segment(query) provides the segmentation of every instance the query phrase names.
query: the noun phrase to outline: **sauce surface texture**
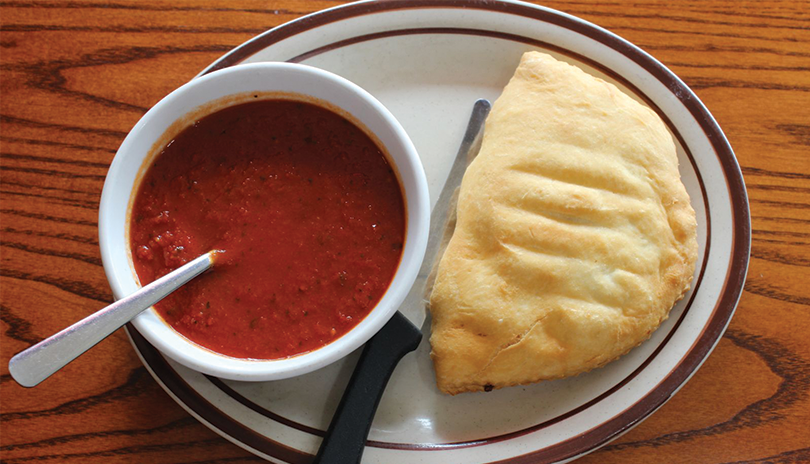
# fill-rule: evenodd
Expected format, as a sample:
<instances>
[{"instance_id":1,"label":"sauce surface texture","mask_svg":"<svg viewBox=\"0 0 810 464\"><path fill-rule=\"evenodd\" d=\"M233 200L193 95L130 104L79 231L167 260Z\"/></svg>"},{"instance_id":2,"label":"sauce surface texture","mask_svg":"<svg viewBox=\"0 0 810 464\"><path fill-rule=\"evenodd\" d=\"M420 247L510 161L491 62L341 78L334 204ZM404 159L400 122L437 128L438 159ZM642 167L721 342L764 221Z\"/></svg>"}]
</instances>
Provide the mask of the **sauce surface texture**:
<instances>
[{"instance_id":1,"label":"sauce surface texture","mask_svg":"<svg viewBox=\"0 0 810 464\"><path fill-rule=\"evenodd\" d=\"M144 174L131 211L130 242L136 272L144 285L210 250L225 250L217 258L214 270L200 276L156 305L157 311L170 326L193 342L220 353L239 358L278 359L317 349L345 334L368 314L388 288L401 257L405 231L405 208L398 179L378 146L363 130L334 112L312 104L286 100L258 100L229 107L202 118L176 136L153 161Z\"/></svg>"}]
</instances>

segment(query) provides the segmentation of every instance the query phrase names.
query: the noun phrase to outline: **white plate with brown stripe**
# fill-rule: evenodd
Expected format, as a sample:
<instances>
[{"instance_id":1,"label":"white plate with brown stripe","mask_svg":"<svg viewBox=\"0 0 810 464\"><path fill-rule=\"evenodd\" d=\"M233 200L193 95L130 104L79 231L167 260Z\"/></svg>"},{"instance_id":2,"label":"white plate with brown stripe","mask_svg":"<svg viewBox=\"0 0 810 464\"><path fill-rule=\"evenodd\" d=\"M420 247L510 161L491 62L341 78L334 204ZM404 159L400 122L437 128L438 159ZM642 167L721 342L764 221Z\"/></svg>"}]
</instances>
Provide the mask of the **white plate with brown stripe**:
<instances>
[{"instance_id":1,"label":"white plate with brown stripe","mask_svg":"<svg viewBox=\"0 0 810 464\"><path fill-rule=\"evenodd\" d=\"M652 338L619 360L600 369L573 378L483 393L446 396L436 390L427 339L398 365L380 404L363 458L363 463L533 463L566 461L598 448L633 427L663 404L689 379L717 343L733 313L745 282L750 245L750 217L743 179L731 148L711 114L683 82L654 58L616 35L573 16L524 3L484 0L394 0L351 4L310 15L268 31L228 53L202 73L242 63L269 61L293 61L325 69L358 83L382 102L399 119L420 152L434 202L449 171L474 100L481 98L496 99L525 51L542 50L611 82L660 113L677 142L681 173L698 217L699 257L692 288ZM183 367L164 357L129 326L132 342L150 372L174 399L202 422L236 444L274 463L304 463L312 460L350 374L358 353L319 371L294 379L262 383L241 383L211 378Z\"/></svg>"}]
</instances>

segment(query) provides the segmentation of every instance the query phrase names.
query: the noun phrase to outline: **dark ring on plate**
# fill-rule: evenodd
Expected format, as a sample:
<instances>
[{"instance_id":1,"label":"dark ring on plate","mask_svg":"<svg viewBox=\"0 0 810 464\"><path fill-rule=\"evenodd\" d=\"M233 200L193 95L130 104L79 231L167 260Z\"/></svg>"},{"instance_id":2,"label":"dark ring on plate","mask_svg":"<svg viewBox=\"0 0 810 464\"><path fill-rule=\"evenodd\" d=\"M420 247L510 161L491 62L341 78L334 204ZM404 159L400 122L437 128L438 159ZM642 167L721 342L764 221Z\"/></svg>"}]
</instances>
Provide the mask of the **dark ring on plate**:
<instances>
[{"instance_id":1,"label":"dark ring on plate","mask_svg":"<svg viewBox=\"0 0 810 464\"><path fill-rule=\"evenodd\" d=\"M489 0L383 0L371 3L351 4L315 13L274 28L236 48L215 62L204 73L234 65L275 43L305 31L348 18L396 10L431 8L460 8L484 10L521 16L560 26L588 37L617 51L643 68L670 90L700 125L716 153L724 174L731 202L732 224L731 257L720 297L707 324L692 347L669 374L640 400L618 415L582 434L549 447L498 462L511 464L563 460L595 449L633 427L665 403L696 370L720 338L732 316L742 291L748 264L751 237L750 214L742 174L731 147L714 119L697 97L678 77L659 62L631 43L590 23L562 13L530 6ZM707 238L703 261L691 298L665 339L637 369L616 385L598 397L562 415L519 431L474 441L437 444L406 444L369 441L368 446L393 449L422 450L437 450L477 446L509 439L539 430L587 409L621 388L647 366L672 337L690 308L702 280L709 256L711 233L709 202L703 180L688 146L666 115L632 84L614 72L586 57L532 38L487 30L452 28L421 28L388 31L345 39L287 59L297 62L324 52L362 41L398 35L440 33L477 35L521 42L570 56L603 72L629 88L661 116L686 152L700 184L706 214ZM312 455L288 447L253 431L226 415L191 388L151 346L132 327L127 326L134 344L155 377L182 403L204 421L221 432L257 451L291 463L310 462ZM295 422L264 409L214 379L208 379L224 393L260 414L306 433L321 435L322 431Z\"/></svg>"}]
</instances>

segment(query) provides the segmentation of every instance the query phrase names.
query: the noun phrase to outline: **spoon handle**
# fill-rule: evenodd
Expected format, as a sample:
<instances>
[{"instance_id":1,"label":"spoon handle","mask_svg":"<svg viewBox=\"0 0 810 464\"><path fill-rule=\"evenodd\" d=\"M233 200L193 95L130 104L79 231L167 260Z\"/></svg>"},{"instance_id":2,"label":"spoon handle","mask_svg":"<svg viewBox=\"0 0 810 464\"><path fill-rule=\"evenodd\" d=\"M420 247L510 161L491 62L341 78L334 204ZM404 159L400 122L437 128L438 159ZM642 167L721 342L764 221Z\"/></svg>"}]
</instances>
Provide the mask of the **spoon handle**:
<instances>
[{"instance_id":1,"label":"spoon handle","mask_svg":"<svg viewBox=\"0 0 810 464\"><path fill-rule=\"evenodd\" d=\"M12 357L9 363L9 371L16 382L25 387L33 387L41 382L105 338L146 309L160 301L181 286L211 267L214 259L214 252L209 252L192 261L95 313Z\"/></svg>"}]
</instances>

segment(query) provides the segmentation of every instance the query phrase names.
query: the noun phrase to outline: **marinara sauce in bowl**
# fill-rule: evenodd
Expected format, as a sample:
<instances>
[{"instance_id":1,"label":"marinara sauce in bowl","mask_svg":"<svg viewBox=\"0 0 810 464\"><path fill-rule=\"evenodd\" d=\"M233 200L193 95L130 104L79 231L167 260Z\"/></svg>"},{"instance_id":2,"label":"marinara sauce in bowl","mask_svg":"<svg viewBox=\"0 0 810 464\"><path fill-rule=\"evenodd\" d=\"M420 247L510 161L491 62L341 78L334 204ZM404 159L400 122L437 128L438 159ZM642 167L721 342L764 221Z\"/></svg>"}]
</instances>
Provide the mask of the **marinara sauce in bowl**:
<instances>
[{"instance_id":1,"label":"marinara sauce in bowl","mask_svg":"<svg viewBox=\"0 0 810 464\"><path fill-rule=\"evenodd\" d=\"M429 209L427 185L419 158L410 140L392 115L368 93L346 80L316 68L277 62L236 66L194 80L166 97L147 113L126 138L114 160L104 186L100 211L100 242L105 271L117 299L210 250L218 250L213 270L200 276L133 320L135 327L160 350L182 364L208 374L238 380L272 380L303 374L341 358L367 341L392 316L415 280L427 240Z\"/></svg>"}]
</instances>

